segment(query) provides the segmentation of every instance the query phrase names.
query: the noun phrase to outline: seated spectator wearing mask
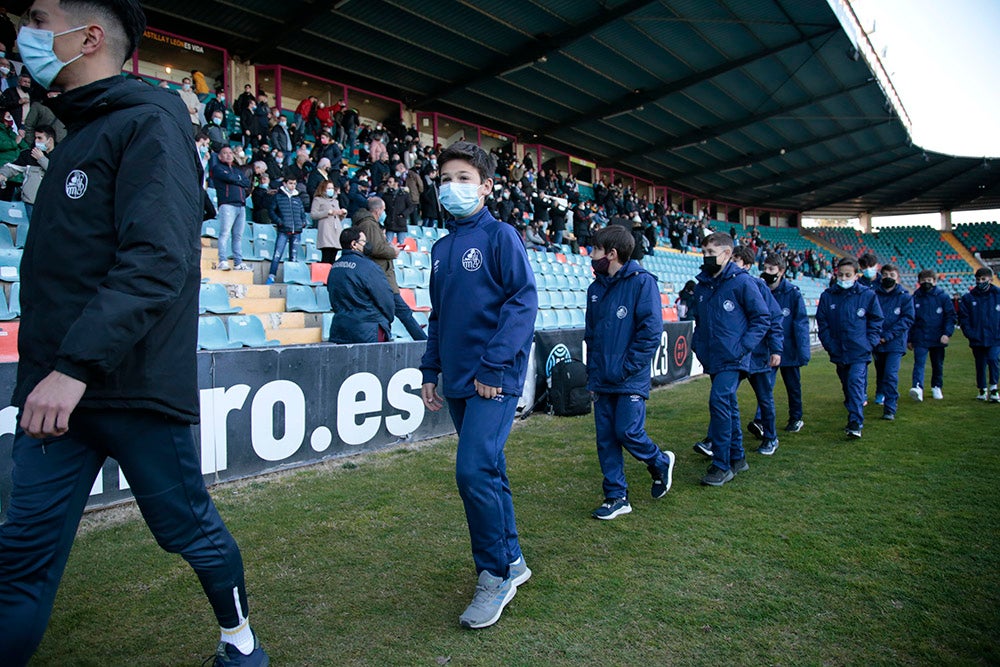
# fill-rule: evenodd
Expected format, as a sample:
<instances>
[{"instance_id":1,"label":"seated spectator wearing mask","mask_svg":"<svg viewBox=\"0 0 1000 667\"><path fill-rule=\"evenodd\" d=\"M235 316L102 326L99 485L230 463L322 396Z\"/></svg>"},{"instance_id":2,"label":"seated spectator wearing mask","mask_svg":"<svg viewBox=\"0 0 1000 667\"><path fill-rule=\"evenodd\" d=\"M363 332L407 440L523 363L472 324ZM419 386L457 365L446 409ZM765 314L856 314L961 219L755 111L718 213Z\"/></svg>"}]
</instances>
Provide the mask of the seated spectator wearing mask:
<instances>
[{"instance_id":1,"label":"seated spectator wearing mask","mask_svg":"<svg viewBox=\"0 0 1000 667\"><path fill-rule=\"evenodd\" d=\"M329 342L339 344L384 342L389 341L394 308L393 294L381 268L366 256L364 252L367 240L364 232L355 226L342 231L339 240L343 250L341 258L333 264L328 275L327 288L329 292L331 307L335 314L329 334Z\"/></svg>"},{"instance_id":2,"label":"seated spectator wearing mask","mask_svg":"<svg viewBox=\"0 0 1000 667\"><path fill-rule=\"evenodd\" d=\"M0 188L5 187L7 180L18 174L23 175L23 181L21 187L21 201L25 204L26 216L30 221L37 192L49 164L48 155L55 146L54 130L50 127L40 127L34 133L34 144L32 148L24 150L14 162L6 164L0 168Z\"/></svg>"}]
</instances>

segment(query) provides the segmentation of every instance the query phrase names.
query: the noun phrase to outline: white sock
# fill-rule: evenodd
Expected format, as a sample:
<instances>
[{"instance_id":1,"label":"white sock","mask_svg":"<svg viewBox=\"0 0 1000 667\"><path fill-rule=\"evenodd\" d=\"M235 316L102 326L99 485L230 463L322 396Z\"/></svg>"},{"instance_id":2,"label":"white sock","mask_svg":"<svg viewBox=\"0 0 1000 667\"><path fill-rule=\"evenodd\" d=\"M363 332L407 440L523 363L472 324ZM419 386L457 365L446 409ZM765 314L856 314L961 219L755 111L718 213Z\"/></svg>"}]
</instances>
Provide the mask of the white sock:
<instances>
[{"instance_id":1,"label":"white sock","mask_svg":"<svg viewBox=\"0 0 1000 667\"><path fill-rule=\"evenodd\" d=\"M243 655L248 655L254 651L254 636L249 623L248 619L244 619L240 625L234 628L222 628L220 625L221 637L221 641L234 645Z\"/></svg>"}]
</instances>

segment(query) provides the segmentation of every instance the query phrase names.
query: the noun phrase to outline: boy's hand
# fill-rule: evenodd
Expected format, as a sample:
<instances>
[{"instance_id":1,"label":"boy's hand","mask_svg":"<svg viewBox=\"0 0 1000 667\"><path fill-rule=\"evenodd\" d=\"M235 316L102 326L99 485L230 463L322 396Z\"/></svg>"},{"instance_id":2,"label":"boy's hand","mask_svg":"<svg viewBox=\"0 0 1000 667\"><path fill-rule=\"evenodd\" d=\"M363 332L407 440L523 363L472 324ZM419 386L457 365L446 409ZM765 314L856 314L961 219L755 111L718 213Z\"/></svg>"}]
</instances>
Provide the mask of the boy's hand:
<instances>
[{"instance_id":1,"label":"boy's hand","mask_svg":"<svg viewBox=\"0 0 1000 667\"><path fill-rule=\"evenodd\" d=\"M443 405L443 401L436 391L436 384L432 383L423 383L421 390L422 399L425 407L433 412L440 410Z\"/></svg>"},{"instance_id":2,"label":"boy's hand","mask_svg":"<svg viewBox=\"0 0 1000 667\"><path fill-rule=\"evenodd\" d=\"M780 366L781 360L781 356L777 354L771 354L769 360L769 366L773 368Z\"/></svg>"},{"instance_id":3,"label":"boy's hand","mask_svg":"<svg viewBox=\"0 0 1000 667\"><path fill-rule=\"evenodd\" d=\"M483 384L476 380L474 380L474 385L479 396L486 399L492 399L502 394L502 387L490 387Z\"/></svg>"}]
</instances>

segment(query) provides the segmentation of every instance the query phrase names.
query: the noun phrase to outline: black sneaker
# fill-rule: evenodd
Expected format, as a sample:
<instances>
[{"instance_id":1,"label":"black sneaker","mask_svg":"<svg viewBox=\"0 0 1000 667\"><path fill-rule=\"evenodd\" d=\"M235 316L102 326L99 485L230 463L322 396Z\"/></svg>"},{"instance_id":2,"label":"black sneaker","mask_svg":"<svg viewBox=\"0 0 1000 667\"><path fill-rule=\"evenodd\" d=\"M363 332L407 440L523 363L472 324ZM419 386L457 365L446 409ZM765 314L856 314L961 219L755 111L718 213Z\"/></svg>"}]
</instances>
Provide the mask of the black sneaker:
<instances>
[{"instance_id":1,"label":"black sneaker","mask_svg":"<svg viewBox=\"0 0 1000 667\"><path fill-rule=\"evenodd\" d=\"M744 458L739 459L731 461L731 472L735 475L735 474L744 472L749 470L750 468L745 456Z\"/></svg>"},{"instance_id":2,"label":"black sneaker","mask_svg":"<svg viewBox=\"0 0 1000 667\"><path fill-rule=\"evenodd\" d=\"M706 474L701 480L701 485L716 486L721 486L727 482L731 481L734 477L734 473L730 470L723 470L714 465L711 465Z\"/></svg>"},{"instance_id":3,"label":"black sneaker","mask_svg":"<svg viewBox=\"0 0 1000 667\"><path fill-rule=\"evenodd\" d=\"M670 489L672 484L672 473L676 456L671 451L663 451L664 455L668 458L668 462L666 466L661 466L650 464L647 467L653 479L651 489L651 495L653 499L663 498Z\"/></svg>"},{"instance_id":4,"label":"black sneaker","mask_svg":"<svg viewBox=\"0 0 1000 667\"><path fill-rule=\"evenodd\" d=\"M763 438L764 434L763 427L761 423L755 420L747 424L747 431L756 438Z\"/></svg>"},{"instance_id":5,"label":"black sneaker","mask_svg":"<svg viewBox=\"0 0 1000 667\"><path fill-rule=\"evenodd\" d=\"M856 423L851 422L845 429L845 432L848 437L852 439L860 439L862 436L862 427Z\"/></svg>"},{"instance_id":6,"label":"black sneaker","mask_svg":"<svg viewBox=\"0 0 1000 667\"><path fill-rule=\"evenodd\" d=\"M712 444L710 440L706 439L696 443L693 447L694 451L708 458L712 458L713 455L712 450Z\"/></svg>"},{"instance_id":7,"label":"black sneaker","mask_svg":"<svg viewBox=\"0 0 1000 667\"><path fill-rule=\"evenodd\" d=\"M593 518L604 520L610 520L619 516L632 512L631 506L626 498L606 498L600 507L596 508L592 513Z\"/></svg>"},{"instance_id":8,"label":"black sneaker","mask_svg":"<svg viewBox=\"0 0 1000 667\"><path fill-rule=\"evenodd\" d=\"M786 432L795 433L801 431L804 426L804 422L801 420L796 420L794 421L790 420L786 426L785 429Z\"/></svg>"},{"instance_id":9,"label":"black sneaker","mask_svg":"<svg viewBox=\"0 0 1000 667\"><path fill-rule=\"evenodd\" d=\"M207 659L202 664L206 665L210 659L212 667L269 667L269 657L262 648L256 635L254 635L254 650L248 655L243 655L234 645L224 642L219 643L215 655Z\"/></svg>"},{"instance_id":10,"label":"black sneaker","mask_svg":"<svg viewBox=\"0 0 1000 667\"><path fill-rule=\"evenodd\" d=\"M895 414L891 412L884 412L881 418L884 420L889 421L894 421L895 417Z\"/></svg>"}]
</instances>

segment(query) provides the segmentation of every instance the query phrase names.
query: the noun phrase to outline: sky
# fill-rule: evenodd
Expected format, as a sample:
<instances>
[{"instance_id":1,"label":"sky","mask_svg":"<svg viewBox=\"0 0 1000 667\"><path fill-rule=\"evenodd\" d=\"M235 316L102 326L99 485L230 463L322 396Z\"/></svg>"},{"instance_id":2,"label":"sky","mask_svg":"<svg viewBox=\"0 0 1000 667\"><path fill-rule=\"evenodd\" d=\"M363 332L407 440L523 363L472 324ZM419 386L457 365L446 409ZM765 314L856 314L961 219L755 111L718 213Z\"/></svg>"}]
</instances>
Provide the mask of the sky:
<instances>
[{"instance_id":1,"label":"sky","mask_svg":"<svg viewBox=\"0 0 1000 667\"><path fill-rule=\"evenodd\" d=\"M912 139L919 147L951 155L974 157L1000 157L1000 0L850 0L855 12L880 57L885 48L883 63L912 123ZM921 216L897 216L873 219L873 224L939 224L939 213ZM952 221L1000 220L1000 210L972 213L952 213Z\"/></svg>"}]
</instances>

